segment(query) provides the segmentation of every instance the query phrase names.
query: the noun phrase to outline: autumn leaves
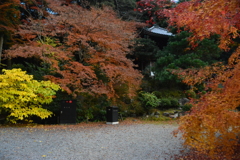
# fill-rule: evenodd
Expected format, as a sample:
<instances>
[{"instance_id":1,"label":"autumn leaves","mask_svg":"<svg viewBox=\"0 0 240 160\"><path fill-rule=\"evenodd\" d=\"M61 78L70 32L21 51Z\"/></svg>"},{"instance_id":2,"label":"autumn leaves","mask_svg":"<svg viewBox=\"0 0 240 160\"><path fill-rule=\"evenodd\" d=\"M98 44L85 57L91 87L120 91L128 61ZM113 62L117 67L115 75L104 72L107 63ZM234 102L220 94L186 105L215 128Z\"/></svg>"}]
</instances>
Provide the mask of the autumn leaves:
<instances>
[{"instance_id":1,"label":"autumn leaves","mask_svg":"<svg viewBox=\"0 0 240 160\"><path fill-rule=\"evenodd\" d=\"M239 83L239 63L238 58L240 53L239 44L236 38L239 37L239 13L240 9L238 0L223 0L225 1L216 0L202 1L192 0L192 1L180 3L177 7L171 10L166 14L169 18L170 24L179 27L183 27L193 33L193 36L189 39L193 46L196 45L196 42L205 38L209 38L211 35L216 34L220 35L219 44L219 48L225 50L229 50L230 48L235 51L229 59L229 63L225 66L220 63L215 65L215 66L203 68L199 70L186 70L177 75L182 76L186 84L193 85L201 83L205 83L207 93L203 95L198 99L191 101L194 106L191 110L190 114L185 116L180 119L180 124L179 131L182 131L186 144L198 150L206 153L215 158L220 158L216 155L221 152L229 159L238 145L238 140L237 136L240 131L239 128L239 113L236 109L239 105L240 100L238 95L240 90ZM220 136L216 136L216 134L220 134Z\"/></svg>"},{"instance_id":2,"label":"autumn leaves","mask_svg":"<svg viewBox=\"0 0 240 160\"><path fill-rule=\"evenodd\" d=\"M45 19L39 19L35 20L29 16L30 24L26 24L20 25L19 30L14 34L20 35L22 40L27 41L23 44L17 44L6 52L6 56L10 58L22 57L26 58L37 57L41 62L41 67L48 66L49 72L44 75L44 77L58 84L69 94L75 97L82 92L86 92L98 95L104 94L113 99L119 96L115 93L114 85L119 84L127 84L128 88L128 96L133 96L139 87L142 75L137 70L133 69L134 65L132 61L126 58L126 54L130 53L129 44L130 46L134 37L137 23L133 22L128 22L118 19L114 11L107 7L100 9L93 8L89 11L77 5L61 5L61 1L54 1L49 1L48 7L58 14L48 14ZM43 12L44 8L39 7L37 11Z\"/></svg>"}]
</instances>

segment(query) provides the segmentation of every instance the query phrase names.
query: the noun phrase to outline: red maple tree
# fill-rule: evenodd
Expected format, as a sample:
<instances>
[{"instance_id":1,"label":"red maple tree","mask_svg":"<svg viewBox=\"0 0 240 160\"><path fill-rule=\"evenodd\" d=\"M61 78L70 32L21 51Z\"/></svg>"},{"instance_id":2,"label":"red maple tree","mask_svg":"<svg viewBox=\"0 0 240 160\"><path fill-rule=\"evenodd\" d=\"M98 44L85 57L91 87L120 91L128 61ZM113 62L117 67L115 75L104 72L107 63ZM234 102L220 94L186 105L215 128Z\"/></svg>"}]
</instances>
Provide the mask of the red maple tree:
<instances>
[{"instance_id":1,"label":"red maple tree","mask_svg":"<svg viewBox=\"0 0 240 160\"><path fill-rule=\"evenodd\" d=\"M138 23L134 22L129 22L123 21L117 17L113 10L107 7L102 9L92 8L88 10L76 5L63 5L66 1L53 0L49 1L47 0L49 13L45 13L46 6L37 9L39 15L44 15L45 18L34 19L33 17L28 17L28 22L21 25L16 35L20 36L24 43L15 45L6 52L6 57L11 58L21 57L26 58L34 57L39 59L50 66L51 74L44 77L58 84L68 93L75 96L82 92L87 92L97 94L105 94L110 98L118 97L113 86L119 84L127 84L128 88L128 96L133 96L139 88L142 76L136 69L135 71L133 62L125 57L132 51L128 48L133 43L133 39L136 35L135 33Z\"/></svg>"}]
</instances>

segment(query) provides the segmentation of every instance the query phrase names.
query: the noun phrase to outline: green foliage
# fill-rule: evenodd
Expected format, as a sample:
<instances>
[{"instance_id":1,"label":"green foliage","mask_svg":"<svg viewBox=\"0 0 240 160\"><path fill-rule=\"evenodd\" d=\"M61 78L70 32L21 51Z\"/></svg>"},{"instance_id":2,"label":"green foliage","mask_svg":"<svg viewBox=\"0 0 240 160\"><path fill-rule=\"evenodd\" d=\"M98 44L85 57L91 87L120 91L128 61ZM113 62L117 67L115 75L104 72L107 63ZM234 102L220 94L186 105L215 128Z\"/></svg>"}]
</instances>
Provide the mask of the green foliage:
<instances>
[{"instance_id":1,"label":"green foliage","mask_svg":"<svg viewBox=\"0 0 240 160\"><path fill-rule=\"evenodd\" d=\"M164 90L155 91L152 93L158 97L156 98L169 98L171 97L176 98L180 98L184 96L183 91L179 90L175 90L171 89L171 90L169 89Z\"/></svg>"},{"instance_id":2,"label":"green foliage","mask_svg":"<svg viewBox=\"0 0 240 160\"><path fill-rule=\"evenodd\" d=\"M151 93L154 94L159 100L160 98L160 102L158 108L161 109L178 108L179 106L178 99L182 97L184 97L184 95L183 91L179 90L158 90L160 91L155 91Z\"/></svg>"},{"instance_id":3,"label":"green foliage","mask_svg":"<svg viewBox=\"0 0 240 160\"><path fill-rule=\"evenodd\" d=\"M160 99L160 103L158 107L158 108L162 110L165 109L163 110L173 108L178 108L179 106L178 100L175 98L170 97L168 98L162 98Z\"/></svg>"},{"instance_id":4,"label":"green foliage","mask_svg":"<svg viewBox=\"0 0 240 160\"><path fill-rule=\"evenodd\" d=\"M145 66L148 65L154 59L155 59L156 54L159 49L157 45L153 40L144 38L137 38L139 39L135 39L135 43L133 47L133 54L129 56L133 56L130 58L134 59L136 64L138 64L139 70L140 68L143 72L142 73L148 77L150 73L152 66Z\"/></svg>"},{"instance_id":5,"label":"green foliage","mask_svg":"<svg viewBox=\"0 0 240 160\"><path fill-rule=\"evenodd\" d=\"M124 13L125 12L131 10L133 10L135 8L136 4L136 0L118 0L118 4L119 10L123 15ZM116 0L111 0L114 1L116 2Z\"/></svg>"},{"instance_id":6,"label":"green foliage","mask_svg":"<svg viewBox=\"0 0 240 160\"><path fill-rule=\"evenodd\" d=\"M122 112L125 117L130 116L142 116L146 111L145 112L145 108L142 104L142 100L141 102L140 99L137 95L136 97L133 97L135 98L130 100L132 101L128 104L126 106L123 111L123 108L119 108Z\"/></svg>"},{"instance_id":7,"label":"green foliage","mask_svg":"<svg viewBox=\"0 0 240 160\"><path fill-rule=\"evenodd\" d=\"M144 108L141 106L141 102L137 101L136 101L131 104L133 109L132 108L132 113L136 115L137 116L142 116L145 112Z\"/></svg>"},{"instance_id":8,"label":"green foliage","mask_svg":"<svg viewBox=\"0 0 240 160\"><path fill-rule=\"evenodd\" d=\"M142 81L141 85L142 91L148 92L152 92L156 90L157 89L161 89L157 87L160 85L158 85L158 81L156 81L156 80L149 77L145 76L143 80Z\"/></svg>"},{"instance_id":9,"label":"green foliage","mask_svg":"<svg viewBox=\"0 0 240 160\"><path fill-rule=\"evenodd\" d=\"M47 75L51 74L52 69L51 71L49 64L41 62L38 62L40 61L33 58L28 58L30 59L26 59L24 62L15 64L12 65L13 68L20 68L24 71L26 71L30 74L33 75L34 79L39 80L43 80L45 75Z\"/></svg>"},{"instance_id":10,"label":"green foliage","mask_svg":"<svg viewBox=\"0 0 240 160\"><path fill-rule=\"evenodd\" d=\"M193 106L192 104L185 104L182 106L182 110L185 111L190 111Z\"/></svg>"},{"instance_id":11,"label":"green foliage","mask_svg":"<svg viewBox=\"0 0 240 160\"><path fill-rule=\"evenodd\" d=\"M142 38L137 38L139 39L135 39L134 54L137 58L142 58L147 56L149 58L153 58L159 49L156 44L156 42L155 42L150 39Z\"/></svg>"},{"instance_id":12,"label":"green foliage","mask_svg":"<svg viewBox=\"0 0 240 160\"><path fill-rule=\"evenodd\" d=\"M88 93L82 93L77 97L79 97L77 100L77 120L78 122L85 121L85 122L92 121L105 121L106 119L106 107L110 106L110 103L106 96L103 95L98 97L94 95L92 95Z\"/></svg>"},{"instance_id":13,"label":"green foliage","mask_svg":"<svg viewBox=\"0 0 240 160\"><path fill-rule=\"evenodd\" d=\"M180 68L184 69L191 68L200 68L204 66L206 66L213 63L217 61L222 53L218 46L217 42L218 36L214 35L209 39L205 39L199 42L197 47L193 49L189 44L188 39L188 38L191 34L191 33L184 31L170 38L167 46L162 49L164 50L159 51L156 56L157 58L156 65L154 69L156 79L166 86L166 85L170 86L175 84L177 85L181 84L180 80L176 77L178 76L172 74L170 70L172 69L176 69Z\"/></svg>"},{"instance_id":14,"label":"green foliage","mask_svg":"<svg viewBox=\"0 0 240 160\"><path fill-rule=\"evenodd\" d=\"M144 92L140 92L140 94L139 98L141 101L144 107L147 109L155 108L155 107L159 106L160 100L152 93Z\"/></svg>"},{"instance_id":15,"label":"green foliage","mask_svg":"<svg viewBox=\"0 0 240 160\"><path fill-rule=\"evenodd\" d=\"M217 39L218 41L219 37L218 35L214 35L209 39L205 39L199 42L199 43L196 49L194 50L195 54L199 55L201 60L207 62L208 64L212 64L218 61L218 60L223 52L222 51L218 46Z\"/></svg>"},{"instance_id":16,"label":"green foliage","mask_svg":"<svg viewBox=\"0 0 240 160\"><path fill-rule=\"evenodd\" d=\"M122 98L123 102L127 97L127 94L129 90L129 88L127 84L123 83L116 83L114 86L115 93L121 98Z\"/></svg>"},{"instance_id":17,"label":"green foliage","mask_svg":"<svg viewBox=\"0 0 240 160\"><path fill-rule=\"evenodd\" d=\"M178 99L174 98L170 98L171 107L174 108L180 107L179 106L179 104Z\"/></svg>"},{"instance_id":18,"label":"green foliage","mask_svg":"<svg viewBox=\"0 0 240 160\"><path fill-rule=\"evenodd\" d=\"M92 120L94 118L93 111L92 107L87 107L83 106L82 108L78 110L81 114L81 117L78 116L78 121L80 117L80 120L87 122L89 122L89 120Z\"/></svg>"},{"instance_id":19,"label":"green foliage","mask_svg":"<svg viewBox=\"0 0 240 160\"><path fill-rule=\"evenodd\" d=\"M36 115L42 119L49 117L52 113L52 112L42 108L42 104L47 104L52 103L53 97L60 88L59 86L49 81L39 81L33 80L33 75L27 75L26 72L19 69L14 69L10 70L2 70L4 74L0 75L0 106L1 110L3 110L8 113L7 120L8 121L16 124L18 120L30 120L32 115Z\"/></svg>"},{"instance_id":20,"label":"green foliage","mask_svg":"<svg viewBox=\"0 0 240 160\"><path fill-rule=\"evenodd\" d=\"M154 91L152 92L157 98L161 98L162 96L162 92L158 91Z\"/></svg>"},{"instance_id":21,"label":"green foliage","mask_svg":"<svg viewBox=\"0 0 240 160\"><path fill-rule=\"evenodd\" d=\"M167 109L171 107L171 102L169 98L164 98L160 99L160 101L159 108L162 109Z\"/></svg>"},{"instance_id":22,"label":"green foliage","mask_svg":"<svg viewBox=\"0 0 240 160\"><path fill-rule=\"evenodd\" d=\"M186 92L185 90L185 94L187 98L196 98L197 96L195 92L196 91L191 90L187 90Z\"/></svg>"},{"instance_id":23,"label":"green foliage","mask_svg":"<svg viewBox=\"0 0 240 160\"><path fill-rule=\"evenodd\" d=\"M105 83L109 82L109 78L107 77L105 72L103 72L99 66L94 66L94 71L98 79L104 82Z\"/></svg>"}]
</instances>

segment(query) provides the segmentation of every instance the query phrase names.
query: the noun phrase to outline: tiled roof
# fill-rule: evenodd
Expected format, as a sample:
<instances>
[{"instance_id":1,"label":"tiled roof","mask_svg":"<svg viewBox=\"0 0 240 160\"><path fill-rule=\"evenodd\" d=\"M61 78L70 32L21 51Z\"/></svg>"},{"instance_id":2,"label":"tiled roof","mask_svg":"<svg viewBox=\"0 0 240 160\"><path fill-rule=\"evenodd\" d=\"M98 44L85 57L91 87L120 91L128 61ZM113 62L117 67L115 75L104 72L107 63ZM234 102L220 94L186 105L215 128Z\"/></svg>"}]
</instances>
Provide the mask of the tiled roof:
<instances>
[{"instance_id":1,"label":"tiled roof","mask_svg":"<svg viewBox=\"0 0 240 160\"><path fill-rule=\"evenodd\" d=\"M175 36L173 34L166 29L164 28L162 28L157 25L153 25L153 26L149 28L145 28L145 33L148 34L154 35L157 36Z\"/></svg>"}]
</instances>

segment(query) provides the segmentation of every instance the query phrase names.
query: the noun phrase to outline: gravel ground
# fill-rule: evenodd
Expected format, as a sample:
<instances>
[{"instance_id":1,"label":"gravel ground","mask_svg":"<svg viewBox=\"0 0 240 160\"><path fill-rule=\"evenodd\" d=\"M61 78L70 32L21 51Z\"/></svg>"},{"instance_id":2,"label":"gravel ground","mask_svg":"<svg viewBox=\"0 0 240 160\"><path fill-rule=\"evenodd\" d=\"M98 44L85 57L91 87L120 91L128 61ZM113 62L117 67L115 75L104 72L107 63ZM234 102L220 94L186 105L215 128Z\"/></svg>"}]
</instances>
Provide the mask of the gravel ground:
<instances>
[{"instance_id":1,"label":"gravel ground","mask_svg":"<svg viewBox=\"0 0 240 160\"><path fill-rule=\"evenodd\" d=\"M159 125L153 124L143 124L121 125L121 123L117 125L109 125L103 124L92 127L83 127L76 125L66 125L54 128L55 127L4 127L0 128L0 160L156 160L170 160L183 149L181 145L182 141L178 138L173 137L171 133L177 126L163 124Z\"/></svg>"}]
</instances>

